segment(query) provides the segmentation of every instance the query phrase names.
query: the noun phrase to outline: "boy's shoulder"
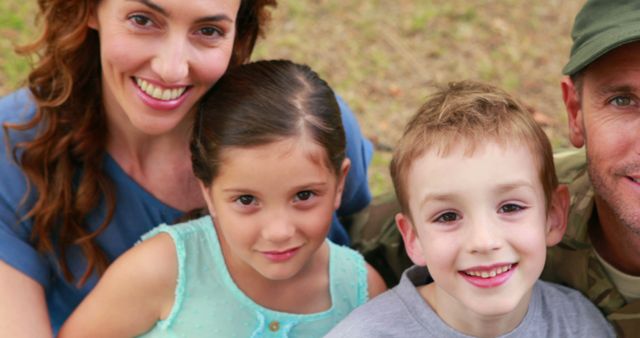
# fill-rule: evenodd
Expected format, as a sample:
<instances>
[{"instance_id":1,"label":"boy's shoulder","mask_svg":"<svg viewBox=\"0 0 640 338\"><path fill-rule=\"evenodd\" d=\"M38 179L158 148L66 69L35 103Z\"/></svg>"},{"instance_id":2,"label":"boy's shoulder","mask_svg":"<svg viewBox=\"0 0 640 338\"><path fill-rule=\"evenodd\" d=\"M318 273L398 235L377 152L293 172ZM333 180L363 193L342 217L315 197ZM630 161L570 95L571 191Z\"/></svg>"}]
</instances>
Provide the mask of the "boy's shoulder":
<instances>
[{"instance_id":1,"label":"boy's shoulder","mask_svg":"<svg viewBox=\"0 0 640 338\"><path fill-rule=\"evenodd\" d=\"M417 287L427 283L430 279L422 281L422 276L429 277L424 267L413 266L404 272L398 285L384 292L353 311L325 337L349 337L358 336L377 337L400 336L418 336L422 334L424 329L419 319L424 313L433 312L426 304L418 292Z\"/></svg>"},{"instance_id":2,"label":"boy's shoulder","mask_svg":"<svg viewBox=\"0 0 640 338\"><path fill-rule=\"evenodd\" d=\"M597 307L578 291L562 285L538 280L534 286L534 291L530 305L529 312L536 313L536 318L530 321L534 327L540 328L544 327L544 332L539 332L542 334L551 334L554 336L561 336L574 335L578 332L582 336L614 337L615 335L611 327ZM543 325L537 325L541 323L546 323Z\"/></svg>"}]
</instances>

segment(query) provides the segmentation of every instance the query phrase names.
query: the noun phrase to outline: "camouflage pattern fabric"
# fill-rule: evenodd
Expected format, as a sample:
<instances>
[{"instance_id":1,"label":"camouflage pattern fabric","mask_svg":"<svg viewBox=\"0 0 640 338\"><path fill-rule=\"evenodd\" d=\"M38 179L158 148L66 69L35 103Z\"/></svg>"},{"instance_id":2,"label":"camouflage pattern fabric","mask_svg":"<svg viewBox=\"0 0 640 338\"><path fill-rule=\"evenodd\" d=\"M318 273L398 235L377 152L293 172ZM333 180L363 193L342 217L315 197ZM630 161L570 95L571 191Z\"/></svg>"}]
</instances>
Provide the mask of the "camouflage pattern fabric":
<instances>
[{"instance_id":1,"label":"camouflage pattern fabric","mask_svg":"<svg viewBox=\"0 0 640 338\"><path fill-rule=\"evenodd\" d=\"M588 235L588 226L597 226L598 219L594 204L594 193L587 173L585 152L581 150L574 150L559 153L555 155L556 168L560 183L568 184L571 196L571 205L567 230L562 242L548 250L547 262L541 279L566 285L580 291L594 303L606 315L608 320L612 323L620 337L640 337L640 300L627 304L621 295L606 274L604 268L596 256Z\"/></svg>"},{"instance_id":2,"label":"camouflage pattern fabric","mask_svg":"<svg viewBox=\"0 0 640 338\"><path fill-rule=\"evenodd\" d=\"M350 228L350 235L353 248L360 252L368 263L380 273L389 288L397 285L404 270L413 265L406 253L402 238L395 224L395 215L401 210L394 193L388 193L374 198L371 204L363 211L357 214L357 218L353 219Z\"/></svg>"}]
</instances>

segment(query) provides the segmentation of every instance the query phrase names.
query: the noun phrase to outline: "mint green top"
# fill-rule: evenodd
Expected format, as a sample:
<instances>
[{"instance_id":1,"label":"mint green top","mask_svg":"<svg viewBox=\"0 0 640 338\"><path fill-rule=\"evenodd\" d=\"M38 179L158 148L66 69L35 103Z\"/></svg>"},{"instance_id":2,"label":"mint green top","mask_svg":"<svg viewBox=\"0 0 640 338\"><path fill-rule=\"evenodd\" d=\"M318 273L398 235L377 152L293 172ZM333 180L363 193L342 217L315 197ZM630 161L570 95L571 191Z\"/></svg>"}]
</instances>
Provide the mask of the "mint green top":
<instances>
[{"instance_id":1,"label":"mint green top","mask_svg":"<svg viewBox=\"0 0 640 338\"><path fill-rule=\"evenodd\" d=\"M208 215L199 219L171 226L161 225L143 236L143 241L162 232L168 233L172 238L176 247L178 263L178 276L173 307L168 317L164 320L158 321L155 326L140 337L321 337L355 308L367 301L368 297L367 272L364 260L360 254L346 247L338 246L328 241L330 254L329 264L331 308L322 312L311 314L297 314L274 311L257 304L242 292L233 281L226 266L212 220Z\"/></svg>"}]
</instances>

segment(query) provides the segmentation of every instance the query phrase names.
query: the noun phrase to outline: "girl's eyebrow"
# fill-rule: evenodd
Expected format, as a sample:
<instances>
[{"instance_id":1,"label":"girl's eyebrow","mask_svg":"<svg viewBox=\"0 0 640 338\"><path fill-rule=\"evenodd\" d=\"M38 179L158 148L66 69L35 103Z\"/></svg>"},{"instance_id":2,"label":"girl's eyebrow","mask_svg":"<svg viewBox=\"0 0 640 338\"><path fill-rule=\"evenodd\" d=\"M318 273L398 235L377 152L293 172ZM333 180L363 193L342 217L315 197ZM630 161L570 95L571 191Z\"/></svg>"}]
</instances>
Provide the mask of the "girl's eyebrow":
<instances>
[{"instance_id":1,"label":"girl's eyebrow","mask_svg":"<svg viewBox=\"0 0 640 338\"><path fill-rule=\"evenodd\" d=\"M170 13L165 9L159 5L149 0L126 0L133 2L138 2L145 5L151 9L160 13L170 18ZM219 14L221 15L216 15L203 17L196 20L196 22L221 21L233 22L233 20L224 14Z\"/></svg>"}]
</instances>

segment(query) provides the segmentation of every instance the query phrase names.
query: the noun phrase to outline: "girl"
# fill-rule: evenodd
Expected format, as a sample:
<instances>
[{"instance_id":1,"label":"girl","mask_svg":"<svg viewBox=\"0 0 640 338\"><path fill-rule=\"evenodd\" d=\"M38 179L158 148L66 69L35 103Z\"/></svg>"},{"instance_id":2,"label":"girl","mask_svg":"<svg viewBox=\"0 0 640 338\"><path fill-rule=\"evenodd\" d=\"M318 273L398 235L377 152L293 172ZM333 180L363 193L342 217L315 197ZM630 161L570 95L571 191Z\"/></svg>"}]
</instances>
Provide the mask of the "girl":
<instances>
[{"instance_id":1,"label":"girl","mask_svg":"<svg viewBox=\"0 0 640 338\"><path fill-rule=\"evenodd\" d=\"M22 52L38 55L25 89L0 99L0 124L5 128L0 143L0 324L3 337L48 337L56 333L60 325L95 285L107 266L153 227L161 223L171 223L188 211L206 206L190 164L189 142L196 104L226 70L249 60L254 44L265 24L269 7L275 5L275 0L39 0L43 31L38 40ZM344 218L364 208L370 200L366 170L372 147L360 133L356 119L345 105L341 105L347 141L347 154L352 163L338 215ZM334 216L331 239L345 232Z\"/></svg>"},{"instance_id":2,"label":"girl","mask_svg":"<svg viewBox=\"0 0 640 338\"><path fill-rule=\"evenodd\" d=\"M383 280L356 252L333 244L325 238L330 226L333 212L339 205L350 162L345 156L345 137L335 96L326 83L307 67L284 61L262 61L238 67L223 76L205 98L196 117L191 146L193 168L211 215L174 226L162 225L144 236L144 242L126 253L111 266L96 288L76 310L62 328L60 336L125 337L142 334L146 337L189 336L241 337L286 336L309 337L322 336L353 309L385 289Z\"/></svg>"}]
</instances>

